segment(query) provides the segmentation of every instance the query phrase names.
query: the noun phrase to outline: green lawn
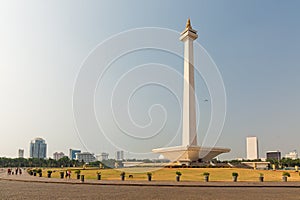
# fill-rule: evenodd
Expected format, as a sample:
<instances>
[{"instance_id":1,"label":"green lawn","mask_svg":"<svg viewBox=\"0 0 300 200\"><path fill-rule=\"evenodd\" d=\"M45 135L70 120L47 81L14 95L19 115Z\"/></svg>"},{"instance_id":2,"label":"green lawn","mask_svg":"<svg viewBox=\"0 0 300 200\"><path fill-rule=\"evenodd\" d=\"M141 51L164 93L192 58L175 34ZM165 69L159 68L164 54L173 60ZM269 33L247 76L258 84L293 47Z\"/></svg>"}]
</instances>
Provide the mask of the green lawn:
<instances>
[{"instance_id":1,"label":"green lawn","mask_svg":"<svg viewBox=\"0 0 300 200\"><path fill-rule=\"evenodd\" d=\"M263 172L266 181L282 181L282 170L273 171L271 170L253 170L249 169L229 168L163 168L156 171L152 171L153 176L152 178L153 180L168 181L174 181L176 176L176 171L180 171L182 173L181 180L184 181L203 181L203 172L210 172L210 181L232 181L232 172L236 172L239 174L238 181L258 181L259 174ZM96 179L97 172L101 172L102 178L104 180L120 180L120 174L122 169L84 169L86 170L81 169L81 174L85 175L85 179ZM147 180L147 169L143 168L130 168L130 172L126 172L126 179L128 179L128 175L131 174L134 176L129 180ZM56 172L51 173L53 178L59 178L60 176L59 171L65 171L68 169L72 171L71 176L72 180L76 178L76 174L73 172L77 169L73 168L57 168L55 169L50 169ZM300 181L299 172L289 171L291 177L287 181ZM43 176L47 176L47 169L43 169ZM125 171L129 169L124 169Z\"/></svg>"}]
</instances>

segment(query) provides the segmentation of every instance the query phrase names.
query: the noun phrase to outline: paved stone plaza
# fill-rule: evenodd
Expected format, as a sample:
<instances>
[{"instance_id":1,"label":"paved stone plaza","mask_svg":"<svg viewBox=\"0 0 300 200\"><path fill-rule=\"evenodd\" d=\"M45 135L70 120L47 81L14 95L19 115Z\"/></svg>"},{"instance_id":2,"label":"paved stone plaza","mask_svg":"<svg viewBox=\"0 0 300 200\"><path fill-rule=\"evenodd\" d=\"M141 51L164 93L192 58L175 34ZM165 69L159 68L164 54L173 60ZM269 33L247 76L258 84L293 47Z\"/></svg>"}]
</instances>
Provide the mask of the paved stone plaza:
<instances>
[{"instance_id":1,"label":"paved stone plaza","mask_svg":"<svg viewBox=\"0 0 300 200\"><path fill-rule=\"evenodd\" d=\"M14 181L0 180L0 199L60 199L144 199L200 199L211 200L220 199L218 200L235 199L251 200L254 199L283 199L287 200L294 199L299 199L300 188L272 188L264 187L260 188L242 187L195 187L149 186L131 186L109 185L97 185L75 184L49 183L27 182Z\"/></svg>"}]
</instances>

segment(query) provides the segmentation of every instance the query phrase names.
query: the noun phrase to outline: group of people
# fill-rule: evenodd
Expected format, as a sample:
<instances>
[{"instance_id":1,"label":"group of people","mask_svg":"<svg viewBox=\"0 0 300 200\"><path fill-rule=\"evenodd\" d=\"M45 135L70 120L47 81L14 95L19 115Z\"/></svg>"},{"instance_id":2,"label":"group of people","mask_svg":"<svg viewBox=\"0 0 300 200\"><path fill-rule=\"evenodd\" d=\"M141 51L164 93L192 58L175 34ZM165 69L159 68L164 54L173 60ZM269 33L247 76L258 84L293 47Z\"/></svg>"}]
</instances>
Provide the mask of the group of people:
<instances>
[{"instance_id":1,"label":"group of people","mask_svg":"<svg viewBox=\"0 0 300 200\"><path fill-rule=\"evenodd\" d=\"M16 168L14 172L13 169L9 168L7 170L7 174L10 175L15 175L13 174L17 175L20 174L18 175L22 175L22 171L21 168Z\"/></svg>"}]
</instances>

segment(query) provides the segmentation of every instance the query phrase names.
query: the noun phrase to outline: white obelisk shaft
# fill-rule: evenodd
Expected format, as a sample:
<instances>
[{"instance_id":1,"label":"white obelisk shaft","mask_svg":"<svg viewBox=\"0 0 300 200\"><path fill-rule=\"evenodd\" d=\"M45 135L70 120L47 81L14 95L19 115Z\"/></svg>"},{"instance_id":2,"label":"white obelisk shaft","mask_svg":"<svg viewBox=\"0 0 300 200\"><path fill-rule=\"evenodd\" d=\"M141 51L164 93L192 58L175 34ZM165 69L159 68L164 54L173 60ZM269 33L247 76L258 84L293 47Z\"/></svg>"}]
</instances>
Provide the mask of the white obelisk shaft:
<instances>
[{"instance_id":1,"label":"white obelisk shaft","mask_svg":"<svg viewBox=\"0 0 300 200\"><path fill-rule=\"evenodd\" d=\"M193 46L193 42L198 36L196 31L192 29L189 18L186 27L186 28L181 34L180 40L184 42L184 71L183 104L183 121L182 144L184 146L196 146L197 144L196 118L195 93L194 88L194 63Z\"/></svg>"}]
</instances>

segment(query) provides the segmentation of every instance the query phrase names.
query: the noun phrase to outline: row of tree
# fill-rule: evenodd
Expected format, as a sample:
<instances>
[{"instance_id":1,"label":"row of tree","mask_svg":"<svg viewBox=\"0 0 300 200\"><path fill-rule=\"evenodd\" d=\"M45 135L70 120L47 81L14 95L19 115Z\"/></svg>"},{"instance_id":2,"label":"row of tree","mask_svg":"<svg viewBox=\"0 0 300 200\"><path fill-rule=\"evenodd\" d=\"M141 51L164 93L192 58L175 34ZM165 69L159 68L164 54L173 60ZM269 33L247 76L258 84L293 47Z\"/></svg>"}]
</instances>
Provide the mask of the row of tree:
<instances>
[{"instance_id":1,"label":"row of tree","mask_svg":"<svg viewBox=\"0 0 300 200\"><path fill-rule=\"evenodd\" d=\"M282 158L281 160L273 159L267 159L267 161L271 163L272 164L273 164L277 167L281 168L290 167L300 166L300 161L299 157L298 159L293 159L295 160L288 158Z\"/></svg>"},{"instance_id":2,"label":"row of tree","mask_svg":"<svg viewBox=\"0 0 300 200\"><path fill-rule=\"evenodd\" d=\"M0 157L0 167L46 167L50 168L59 167L82 167L87 164L82 160L82 161L75 160L71 160L67 157L64 157L58 160L51 159L51 158L47 159L37 158L27 158L29 159L23 158L10 158ZM94 167L111 168L118 167L122 167L122 163L121 161L117 161L113 159L109 159L101 162L100 161L90 162L87 166Z\"/></svg>"},{"instance_id":3,"label":"row of tree","mask_svg":"<svg viewBox=\"0 0 300 200\"><path fill-rule=\"evenodd\" d=\"M23 158L7 158L3 157L1 158L0 159L0 167L63 167L68 167L83 166L84 163L81 161L75 160L71 160L67 157L64 157L58 160L50 159L52 158L47 159L37 158L27 158L29 159Z\"/></svg>"},{"instance_id":4,"label":"row of tree","mask_svg":"<svg viewBox=\"0 0 300 200\"><path fill-rule=\"evenodd\" d=\"M71 160L67 157L64 157L58 160L51 159L51 158L47 159L31 158L25 159L27 158L10 158L0 157L0 167L82 167L85 163L82 161L75 160ZM274 159L267 159L268 163L269 161L271 165L275 164L276 168L280 168L291 167L300 166L300 159L295 159L295 160L288 158L284 158L280 160ZM97 161L89 163L89 166L96 167L102 166L103 168L107 168L122 167L122 162L119 162L113 159L109 159L101 162ZM233 160L229 161L224 161L222 162L229 163L239 163L248 160L239 161L241 160ZM261 160L257 160L255 161L259 161Z\"/></svg>"},{"instance_id":5,"label":"row of tree","mask_svg":"<svg viewBox=\"0 0 300 200\"><path fill-rule=\"evenodd\" d=\"M279 160L277 159L268 159L265 161L270 162L269 168L271 169L273 165L274 164L277 169L279 169L289 167L293 167L297 166L300 167L300 159L283 158ZM230 163L236 166L239 164L241 164L243 162L258 162L262 161L261 159L251 160L243 159L245 160L231 160L221 161L214 159L211 161L214 163Z\"/></svg>"}]
</instances>

